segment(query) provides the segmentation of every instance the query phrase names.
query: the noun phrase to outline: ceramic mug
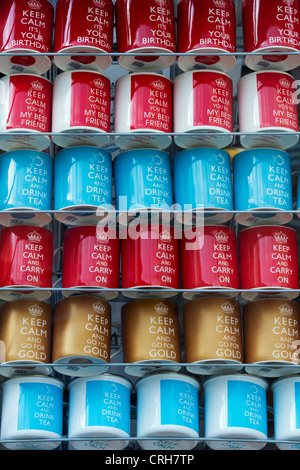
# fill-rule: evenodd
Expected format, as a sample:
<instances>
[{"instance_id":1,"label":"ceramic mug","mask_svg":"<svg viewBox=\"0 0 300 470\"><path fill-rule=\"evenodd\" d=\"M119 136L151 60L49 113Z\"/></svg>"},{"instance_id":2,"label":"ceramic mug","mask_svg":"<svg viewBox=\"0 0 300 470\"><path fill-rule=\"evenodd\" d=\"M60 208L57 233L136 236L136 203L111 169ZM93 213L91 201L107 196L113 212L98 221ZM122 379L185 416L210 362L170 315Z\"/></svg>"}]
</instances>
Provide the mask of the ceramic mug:
<instances>
[{"instance_id":1,"label":"ceramic mug","mask_svg":"<svg viewBox=\"0 0 300 470\"><path fill-rule=\"evenodd\" d=\"M112 184L112 157L110 153L103 149L91 146L78 146L60 150L56 153L54 161L54 201L55 217L58 221L68 225L95 225L105 216L106 223L110 217L107 211L113 209L112 202L113 185Z\"/></svg>"},{"instance_id":2,"label":"ceramic mug","mask_svg":"<svg viewBox=\"0 0 300 470\"><path fill-rule=\"evenodd\" d=\"M235 156L233 160L233 176L234 198L234 206L236 211L242 211L242 213L236 215L235 218L238 223L248 226L262 224L285 224L291 221L293 217L292 213L287 212L293 210L292 177L291 161L289 154L283 151L275 149L262 148L242 151Z\"/></svg>"},{"instance_id":3,"label":"ceramic mug","mask_svg":"<svg viewBox=\"0 0 300 470\"><path fill-rule=\"evenodd\" d=\"M297 134L299 128L298 123L297 103L295 98L296 84L293 77L287 73L276 71L261 71L257 72L253 72L243 76L238 83L238 101L239 123L240 132L245 134L240 137L241 146L247 149L264 147L285 150L292 147L298 143L299 137Z\"/></svg>"},{"instance_id":4,"label":"ceramic mug","mask_svg":"<svg viewBox=\"0 0 300 470\"><path fill-rule=\"evenodd\" d=\"M243 0L242 7L244 50L250 53L255 51L256 55L246 55L245 60L246 66L253 70L277 70L288 71L294 69L300 65L299 55L295 53L300 51L300 29L299 14L300 4L298 0L290 2L279 0L275 0L267 4L261 0Z\"/></svg>"},{"instance_id":5,"label":"ceramic mug","mask_svg":"<svg viewBox=\"0 0 300 470\"><path fill-rule=\"evenodd\" d=\"M168 77L155 73L130 73L117 79L115 86L115 113L114 118L115 132L128 135L119 135L115 137L115 142L117 146L124 150L129 150L143 148L150 148L162 150L166 149L172 144L172 137L169 135L164 135L172 132L172 83ZM147 132L155 135L147 136Z\"/></svg>"},{"instance_id":6,"label":"ceramic mug","mask_svg":"<svg viewBox=\"0 0 300 470\"><path fill-rule=\"evenodd\" d=\"M46 55L38 56L38 52L44 54L52 51L52 37L54 22L54 7L52 2L48 0L6 0L1 3L0 18L1 16L0 31L0 49L1 53L0 62L0 72L4 74L23 73L30 73L42 75L49 71L52 63L52 59ZM31 52L37 55L27 55ZM20 54L24 52L24 57ZM15 55L5 55L10 53Z\"/></svg>"},{"instance_id":7,"label":"ceramic mug","mask_svg":"<svg viewBox=\"0 0 300 470\"><path fill-rule=\"evenodd\" d=\"M53 103L52 122L53 142L60 147L68 147L82 145L90 145L100 147L109 141L107 134L110 130L110 80L105 76L97 72L91 71L80 70L78 71L65 71L55 77L53 85ZM61 133L66 134L70 133L74 135L58 135ZM80 133L83 135L77 136L73 134ZM93 135L84 135L85 132Z\"/></svg>"},{"instance_id":8,"label":"ceramic mug","mask_svg":"<svg viewBox=\"0 0 300 470\"><path fill-rule=\"evenodd\" d=\"M230 134L233 130L233 94L232 81L230 77L222 72L211 70L202 70L200 71L191 71L180 74L174 79L174 132L182 134L174 137L174 142L180 147L186 149L198 147L207 147L222 148L228 146L232 141L232 137Z\"/></svg>"},{"instance_id":9,"label":"ceramic mug","mask_svg":"<svg viewBox=\"0 0 300 470\"><path fill-rule=\"evenodd\" d=\"M176 43L175 22L173 0L166 0L159 2L152 0L144 0L142 4L137 0L117 0L115 4L116 31L117 43L117 51L123 54L118 59L119 65L123 68L130 71L145 71L150 72L159 71L172 65L176 60L173 55L176 51ZM169 55L158 55L161 53L172 53ZM126 56L126 52L131 54Z\"/></svg>"},{"instance_id":10,"label":"ceramic mug","mask_svg":"<svg viewBox=\"0 0 300 470\"><path fill-rule=\"evenodd\" d=\"M50 145L50 136L46 134L51 132L52 87L51 82L45 78L32 74L15 74L5 76L0 79L0 132L4 134L0 136L0 148L5 151L20 150L29 149L41 151L47 149ZM11 132L18 135L10 136ZM20 132L20 136L16 133Z\"/></svg>"},{"instance_id":11,"label":"ceramic mug","mask_svg":"<svg viewBox=\"0 0 300 470\"><path fill-rule=\"evenodd\" d=\"M51 295L51 291L47 290L52 287L53 261L53 232L43 227L37 227L25 225L19 225L2 228L0 232L0 249L2 253L2 268L0 274L0 285L2 288L9 287L9 290L1 290L0 297L4 300L8 300L26 298L40 300L47 300ZM22 287L26 287L27 291L22 291Z\"/></svg>"},{"instance_id":12,"label":"ceramic mug","mask_svg":"<svg viewBox=\"0 0 300 470\"><path fill-rule=\"evenodd\" d=\"M191 70L203 69L218 70L222 72L227 72L233 68L236 62L236 58L233 54L236 50L236 23L235 6L234 1L230 0L221 1L215 0L207 0L200 2L193 0L179 0L177 8L177 51L185 54L189 52L194 53L199 52L204 55L183 55L178 57L178 67L185 72ZM228 56L224 55L218 56L218 52L224 53L229 52ZM208 55L211 53L215 55Z\"/></svg>"},{"instance_id":13,"label":"ceramic mug","mask_svg":"<svg viewBox=\"0 0 300 470\"><path fill-rule=\"evenodd\" d=\"M54 51L57 55L54 56L54 62L57 67L63 71L72 70L92 70L98 72L105 70L111 65L112 59L112 55L90 55L93 53L112 53L113 35L114 7L112 0L104 0L100 1L88 0L83 3L79 0L58 0L56 6L55 28L54 41ZM61 51L64 55L58 55Z\"/></svg>"}]
</instances>

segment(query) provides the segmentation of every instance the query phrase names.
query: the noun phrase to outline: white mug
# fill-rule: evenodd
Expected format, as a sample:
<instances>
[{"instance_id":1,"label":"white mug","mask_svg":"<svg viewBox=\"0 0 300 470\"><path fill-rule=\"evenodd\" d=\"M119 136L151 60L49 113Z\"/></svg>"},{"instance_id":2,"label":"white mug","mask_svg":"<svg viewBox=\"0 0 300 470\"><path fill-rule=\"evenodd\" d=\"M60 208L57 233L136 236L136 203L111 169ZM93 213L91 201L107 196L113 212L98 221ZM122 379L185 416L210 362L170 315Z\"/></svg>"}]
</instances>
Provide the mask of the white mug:
<instances>
[{"instance_id":1,"label":"white mug","mask_svg":"<svg viewBox=\"0 0 300 470\"><path fill-rule=\"evenodd\" d=\"M175 136L174 141L180 147L186 149L200 147L209 147L222 148L228 146L232 141L231 133L233 129L233 111L232 82L231 78L222 72L209 70L211 71L191 71L178 75L174 81L174 132L186 134ZM198 135L189 135L190 133Z\"/></svg>"},{"instance_id":2,"label":"white mug","mask_svg":"<svg viewBox=\"0 0 300 470\"><path fill-rule=\"evenodd\" d=\"M131 73L121 77L116 81L115 92L115 132L127 135L116 136L115 141L116 145L125 150L129 150L137 148L150 148L163 150L169 147L172 142L172 136L163 134L172 132L172 83L168 78L160 74L154 73ZM153 133L147 137L146 133Z\"/></svg>"},{"instance_id":3,"label":"white mug","mask_svg":"<svg viewBox=\"0 0 300 470\"><path fill-rule=\"evenodd\" d=\"M61 147L69 147L81 145L102 146L108 142L109 138L107 134L110 130L110 80L105 76L97 72L91 71L67 71L60 74L55 78L53 86L52 127L53 134L64 133L69 133L73 134L69 136L63 135L53 135L52 139L55 144ZM93 133L93 135L82 135L85 133ZM81 133L77 136L73 133Z\"/></svg>"},{"instance_id":4,"label":"white mug","mask_svg":"<svg viewBox=\"0 0 300 470\"><path fill-rule=\"evenodd\" d=\"M37 75L31 74L16 74L12 75L7 75L0 79L0 133L4 133L0 137L0 149L6 151L31 149L41 151L47 149L50 144L50 138L48 134L51 129L51 107L52 85L50 81ZM21 135L16 135L19 131ZM13 131L14 135L10 135Z\"/></svg>"},{"instance_id":5,"label":"white mug","mask_svg":"<svg viewBox=\"0 0 300 470\"><path fill-rule=\"evenodd\" d=\"M296 88L294 78L286 72L272 71L263 71L261 72L254 72L244 76L238 81L238 100L239 122L239 129L241 133L247 133L240 136L240 142L243 147L249 149L262 147L275 148L283 150L287 149L296 145L299 139L297 132L299 127L298 122L297 104L295 98L295 92Z\"/></svg>"}]
</instances>

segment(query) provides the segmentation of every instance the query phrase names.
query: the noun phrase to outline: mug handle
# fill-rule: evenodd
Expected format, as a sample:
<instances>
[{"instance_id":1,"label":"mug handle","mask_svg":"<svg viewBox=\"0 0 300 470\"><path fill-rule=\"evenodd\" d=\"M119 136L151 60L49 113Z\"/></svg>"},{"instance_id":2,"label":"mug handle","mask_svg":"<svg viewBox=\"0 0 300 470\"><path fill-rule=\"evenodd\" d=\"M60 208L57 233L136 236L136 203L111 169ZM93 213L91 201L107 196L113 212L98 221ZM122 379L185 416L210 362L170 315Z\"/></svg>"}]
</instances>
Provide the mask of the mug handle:
<instances>
[{"instance_id":1,"label":"mug handle","mask_svg":"<svg viewBox=\"0 0 300 470\"><path fill-rule=\"evenodd\" d=\"M54 248L53 255L53 262L54 264L54 259L57 255L59 253L63 251L63 246L59 247L55 249ZM53 283L53 287L57 287L55 286L60 283L62 280L62 276L61 276Z\"/></svg>"},{"instance_id":2,"label":"mug handle","mask_svg":"<svg viewBox=\"0 0 300 470\"><path fill-rule=\"evenodd\" d=\"M116 356L122 352L122 344L117 350L110 354L110 359L114 358ZM112 325L111 326L116 328L122 339L122 335L121 324L117 323L112 323Z\"/></svg>"}]
</instances>

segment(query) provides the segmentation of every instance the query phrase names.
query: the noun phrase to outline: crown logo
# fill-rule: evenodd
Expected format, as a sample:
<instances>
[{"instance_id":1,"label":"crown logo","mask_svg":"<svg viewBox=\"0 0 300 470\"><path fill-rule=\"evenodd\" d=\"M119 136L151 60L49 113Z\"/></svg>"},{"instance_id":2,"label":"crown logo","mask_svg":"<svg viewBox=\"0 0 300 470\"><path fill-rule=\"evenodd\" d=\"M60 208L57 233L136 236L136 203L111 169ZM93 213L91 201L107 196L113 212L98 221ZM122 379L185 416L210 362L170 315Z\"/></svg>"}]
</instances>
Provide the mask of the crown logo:
<instances>
[{"instance_id":1,"label":"crown logo","mask_svg":"<svg viewBox=\"0 0 300 470\"><path fill-rule=\"evenodd\" d=\"M41 4L37 1L35 0L31 0L28 2L28 6L33 9L39 10L41 8Z\"/></svg>"},{"instance_id":2,"label":"crown logo","mask_svg":"<svg viewBox=\"0 0 300 470\"><path fill-rule=\"evenodd\" d=\"M108 234L102 231L100 232L97 231L96 236L98 242L107 243L108 243L109 239L109 238Z\"/></svg>"},{"instance_id":3,"label":"crown logo","mask_svg":"<svg viewBox=\"0 0 300 470\"><path fill-rule=\"evenodd\" d=\"M222 88L226 88L227 84L225 80L222 78L220 78L216 80L216 84L220 87Z\"/></svg>"},{"instance_id":4,"label":"crown logo","mask_svg":"<svg viewBox=\"0 0 300 470\"><path fill-rule=\"evenodd\" d=\"M104 2L101 0L93 0L93 2L95 6L104 8L105 6L105 2Z\"/></svg>"},{"instance_id":5,"label":"crown logo","mask_svg":"<svg viewBox=\"0 0 300 470\"><path fill-rule=\"evenodd\" d=\"M165 88L165 84L160 80L156 80L155 82L152 82L152 84L155 88L159 90L163 90Z\"/></svg>"},{"instance_id":6,"label":"crown logo","mask_svg":"<svg viewBox=\"0 0 300 470\"><path fill-rule=\"evenodd\" d=\"M216 239L218 243L227 243L228 239L228 235L225 233L221 231L219 232L215 235L215 239Z\"/></svg>"},{"instance_id":7,"label":"crown logo","mask_svg":"<svg viewBox=\"0 0 300 470\"><path fill-rule=\"evenodd\" d=\"M100 314L104 314L105 312L105 308L103 304L100 301L92 305L95 312L99 313Z\"/></svg>"},{"instance_id":8,"label":"crown logo","mask_svg":"<svg viewBox=\"0 0 300 470\"><path fill-rule=\"evenodd\" d=\"M290 81L289 83L288 79L284 78L279 81L279 82L282 87L286 88L290 88Z\"/></svg>"},{"instance_id":9,"label":"crown logo","mask_svg":"<svg viewBox=\"0 0 300 470\"><path fill-rule=\"evenodd\" d=\"M42 91L43 89L43 84L38 81L33 82L31 84L32 88L38 91Z\"/></svg>"},{"instance_id":10,"label":"crown logo","mask_svg":"<svg viewBox=\"0 0 300 470\"><path fill-rule=\"evenodd\" d=\"M287 243L288 239L288 236L286 235L281 231L281 232L276 233L275 232L274 237L277 243L282 244L283 244Z\"/></svg>"},{"instance_id":11,"label":"crown logo","mask_svg":"<svg viewBox=\"0 0 300 470\"><path fill-rule=\"evenodd\" d=\"M229 314L233 314L234 312L234 306L228 302L225 303L221 305L221 309L222 309L224 313Z\"/></svg>"},{"instance_id":12,"label":"crown logo","mask_svg":"<svg viewBox=\"0 0 300 470\"><path fill-rule=\"evenodd\" d=\"M36 304L34 305L33 305L29 307L28 308L29 313L33 316L41 316L43 312L43 309Z\"/></svg>"},{"instance_id":13,"label":"crown logo","mask_svg":"<svg viewBox=\"0 0 300 470\"><path fill-rule=\"evenodd\" d=\"M291 307L286 303L282 305L279 308L280 313L284 315L292 315L293 313L293 308Z\"/></svg>"},{"instance_id":14,"label":"crown logo","mask_svg":"<svg viewBox=\"0 0 300 470\"><path fill-rule=\"evenodd\" d=\"M103 89L104 87L104 82L99 78L98 78L93 81L93 82L96 87L99 88Z\"/></svg>"},{"instance_id":15,"label":"crown logo","mask_svg":"<svg viewBox=\"0 0 300 470\"><path fill-rule=\"evenodd\" d=\"M171 241L172 239L172 237L169 231L165 230L161 232L159 236L162 241Z\"/></svg>"},{"instance_id":16,"label":"crown logo","mask_svg":"<svg viewBox=\"0 0 300 470\"><path fill-rule=\"evenodd\" d=\"M213 0L214 3L216 7L223 8L227 7L226 6L226 2L223 0Z\"/></svg>"},{"instance_id":17,"label":"crown logo","mask_svg":"<svg viewBox=\"0 0 300 470\"><path fill-rule=\"evenodd\" d=\"M34 242L39 243L41 241L42 237L42 236L35 231L30 233L27 236L27 237L30 242Z\"/></svg>"},{"instance_id":18,"label":"crown logo","mask_svg":"<svg viewBox=\"0 0 300 470\"><path fill-rule=\"evenodd\" d=\"M294 0L282 0L283 3L287 5L290 5L294 3Z\"/></svg>"},{"instance_id":19,"label":"crown logo","mask_svg":"<svg viewBox=\"0 0 300 470\"><path fill-rule=\"evenodd\" d=\"M168 310L168 307L164 304L161 301L161 303L154 306L155 311L159 314L167 314Z\"/></svg>"}]
</instances>

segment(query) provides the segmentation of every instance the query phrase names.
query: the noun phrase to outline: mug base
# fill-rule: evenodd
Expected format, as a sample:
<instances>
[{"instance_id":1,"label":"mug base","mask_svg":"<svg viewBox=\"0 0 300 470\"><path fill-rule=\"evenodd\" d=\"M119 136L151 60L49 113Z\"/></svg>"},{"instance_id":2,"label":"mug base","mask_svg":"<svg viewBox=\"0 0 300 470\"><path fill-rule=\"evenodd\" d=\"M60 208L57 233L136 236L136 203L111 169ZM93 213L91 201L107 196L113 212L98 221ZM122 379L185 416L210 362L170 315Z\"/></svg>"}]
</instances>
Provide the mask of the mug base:
<instances>
[{"instance_id":1,"label":"mug base","mask_svg":"<svg viewBox=\"0 0 300 470\"><path fill-rule=\"evenodd\" d=\"M254 292L251 288L246 292L242 292L241 295L242 299L250 301L261 299L270 298L270 295L274 299L278 298L280 299L291 300L296 299L299 295L298 291L293 292L293 291L287 288L274 287L270 286L270 287L259 288L255 288Z\"/></svg>"},{"instance_id":2,"label":"mug base","mask_svg":"<svg viewBox=\"0 0 300 470\"><path fill-rule=\"evenodd\" d=\"M129 375L136 377L141 377L151 372L156 371L162 372L167 371L178 372L181 368L181 366L177 364L173 361L163 360L146 360L140 361L135 362L131 365L124 366L124 371Z\"/></svg>"},{"instance_id":3,"label":"mug base","mask_svg":"<svg viewBox=\"0 0 300 470\"><path fill-rule=\"evenodd\" d=\"M31 441L33 440L26 441L26 439L22 439L22 440L17 437L15 439L20 441L13 443L4 443L2 444L6 449L11 450L45 450L47 451L56 449L61 443L61 441L57 441L53 440L44 442L42 440L38 440L39 438L40 437L36 437L37 441Z\"/></svg>"},{"instance_id":4,"label":"mug base","mask_svg":"<svg viewBox=\"0 0 300 470\"><path fill-rule=\"evenodd\" d=\"M158 48L135 48L126 52L134 53L143 54L147 57L147 54L156 54L154 55L149 55L149 59L143 61L143 57L138 55L136 56L119 56L118 61L120 67L126 70L133 72L155 72L166 69L175 63L177 57L171 56L157 56L157 54L162 53L174 53L168 49L161 48L157 47Z\"/></svg>"},{"instance_id":5,"label":"mug base","mask_svg":"<svg viewBox=\"0 0 300 470\"><path fill-rule=\"evenodd\" d=\"M41 133L37 135L35 131L24 129L6 129L5 132L8 135L0 135L0 149L4 151L25 150L34 150L41 151L45 150L50 146L51 142L50 137ZM19 133L20 131L20 135L9 135L12 133Z\"/></svg>"},{"instance_id":6,"label":"mug base","mask_svg":"<svg viewBox=\"0 0 300 470\"><path fill-rule=\"evenodd\" d=\"M257 376L268 378L275 378L288 376L300 373L300 365L293 363L285 361L260 361L245 367L245 372Z\"/></svg>"},{"instance_id":7,"label":"mug base","mask_svg":"<svg viewBox=\"0 0 300 470\"><path fill-rule=\"evenodd\" d=\"M207 63L207 58L202 56L202 54L207 53L207 57L211 53L215 54L219 52L223 53L228 52L222 49L200 48L196 48L187 52L195 53L200 52L201 56L195 56L193 55L189 57L188 55L183 56L179 56L177 60L178 66L183 72L201 70L216 70L224 73L230 71L235 66L236 62L236 57L228 53L228 57L226 56L211 56L212 63ZM202 62L202 58L204 59Z\"/></svg>"},{"instance_id":8,"label":"mug base","mask_svg":"<svg viewBox=\"0 0 300 470\"><path fill-rule=\"evenodd\" d=\"M114 430L112 426L88 426L88 427L79 431L68 436L70 440L69 445L72 449L79 450L121 450L128 446L128 441L123 439L129 437L127 433L122 430L116 429ZM117 438L122 438L122 440L117 440ZM108 438L113 438L113 440L109 440ZM93 440L93 438L97 438L97 440ZM101 438L105 438L102 442Z\"/></svg>"},{"instance_id":9,"label":"mug base","mask_svg":"<svg viewBox=\"0 0 300 470\"><path fill-rule=\"evenodd\" d=\"M300 450L300 446L299 439L295 439L295 443L275 443L276 447L280 450L292 451L293 450ZM290 441L294 439L293 439L286 438L282 440Z\"/></svg>"},{"instance_id":10,"label":"mug base","mask_svg":"<svg viewBox=\"0 0 300 470\"><path fill-rule=\"evenodd\" d=\"M180 212L176 216L176 220L183 225L187 225L195 227L196 226L210 225L221 224L225 223L229 221L233 218L233 214L228 211L228 210L216 208L198 208ZM214 210L216 212L210 212Z\"/></svg>"},{"instance_id":11,"label":"mug base","mask_svg":"<svg viewBox=\"0 0 300 470\"><path fill-rule=\"evenodd\" d=\"M15 361L10 361L4 362L0 364L0 375L6 377L10 377L30 375L34 374L45 375L50 375L53 369L49 366L44 366L43 363L37 361L21 360L17 360Z\"/></svg>"},{"instance_id":12,"label":"mug base","mask_svg":"<svg viewBox=\"0 0 300 470\"><path fill-rule=\"evenodd\" d=\"M197 127L195 129L187 131L184 136L175 136L174 139L175 144L179 147L185 149L197 148L202 147L208 147L217 148L221 149L228 146L232 143L233 137L231 136L229 131L225 131L219 128ZM214 135L205 135L206 131ZM200 135L193 136L195 135L189 135L191 133Z\"/></svg>"},{"instance_id":13,"label":"mug base","mask_svg":"<svg viewBox=\"0 0 300 470\"><path fill-rule=\"evenodd\" d=\"M290 130L284 128L272 128L268 129L261 129L254 135L240 135L240 143L242 147L247 149L264 148L272 148L282 150L286 150L298 144L299 138L298 134L293 135L289 134L285 136L282 132L286 132ZM272 133L281 132L280 135L268 135L268 133Z\"/></svg>"},{"instance_id":14,"label":"mug base","mask_svg":"<svg viewBox=\"0 0 300 470\"><path fill-rule=\"evenodd\" d=\"M261 225L284 225L290 222L293 218L293 214L285 212L275 208L257 208L249 210L247 213L236 214L235 218L236 222L241 225L250 227L254 225L256 226Z\"/></svg>"},{"instance_id":15,"label":"mug base","mask_svg":"<svg viewBox=\"0 0 300 470\"><path fill-rule=\"evenodd\" d=\"M279 46L281 47L270 47L260 48L252 52L258 53L261 52L262 54L249 55L245 57L245 65L250 69L254 71L267 71L265 70L283 71L287 72L296 68L300 65L300 59L298 55L294 54L289 56L288 53L290 52L295 53L300 51L294 48L285 47ZM269 52L274 53L278 52L280 54L277 56L271 55L267 58Z\"/></svg>"},{"instance_id":16,"label":"mug base","mask_svg":"<svg viewBox=\"0 0 300 470\"><path fill-rule=\"evenodd\" d=\"M106 208L97 206L88 205L77 205L75 206L68 206L57 210L54 216L56 220L64 224L74 226L94 225L101 224L104 218L105 225L112 217L112 214L108 213ZM87 211L83 213L82 211ZM78 213L75 212L78 211Z\"/></svg>"},{"instance_id":17,"label":"mug base","mask_svg":"<svg viewBox=\"0 0 300 470\"><path fill-rule=\"evenodd\" d=\"M132 150L136 149L147 148L159 150L166 150L172 143L172 136L163 135L165 134L157 131L157 135L152 134L148 136L144 134L145 133L151 133L152 131L148 129L144 131L141 129L137 131L131 131L126 135L115 136L115 145L124 150ZM143 133L141 136L140 133Z\"/></svg>"},{"instance_id":18,"label":"mug base","mask_svg":"<svg viewBox=\"0 0 300 470\"><path fill-rule=\"evenodd\" d=\"M107 51L91 46L83 45L81 46L71 46L63 48L59 51L57 51L57 55L55 55L53 60L55 65L62 71L77 71L81 69L86 70L101 72L109 68L112 62L112 56L85 56L85 53L104 53ZM70 55L58 55L61 53L65 54L70 53ZM82 57L77 55L82 52ZM77 54L74 57L73 54Z\"/></svg>"},{"instance_id":19,"label":"mug base","mask_svg":"<svg viewBox=\"0 0 300 470\"><path fill-rule=\"evenodd\" d=\"M128 445L129 441L125 441L111 440L106 439L102 441L98 439L96 440L91 439L87 440L75 440L69 442L69 449L72 450L83 450L81 451L88 450L88 451L95 450L97 451L102 450L106 450L110 451L115 450L123 450Z\"/></svg>"},{"instance_id":20,"label":"mug base","mask_svg":"<svg viewBox=\"0 0 300 470\"><path fill-rule=\"evenodd\" d=\"M51 291L43 290L36 290L36 286L14 285L9 286L4 286L3 290L0 290L0 299L5 301L22 300L30 300L43 301L49 299L52 295ZM5 288L9 288L9 290L5 290ZM26 291L22 291L25 287ZM29 290L29 288L32 289L33 290Z\"/></svg>"},{"instance_id":21,"label":"mug base","mask_svg":"<svg viewBox=\"0 0 300 470\"><path fill-rule=\"evenodd\" d=\"M97 297L107 301L112 300L118 297L118 292L116 291L111 291L105 290L105 288L94 286L71 286L73 287L69 290L62 290L62 293L63 297L68 298L74 295L84 294L87 295L89 294L95 297Z\"/></svg>"},{"instance_id":22,"label":"mug base","mask_svg":"<svg viewBox=\"0 0 300 470\"><path fill-rule=\"evenodd\" d=\"M221 374L219 375L238 372L243 368L243 364L238 361L233 360L229 360L225 361L212 359L213 360L206 360L194 362L190 365L186 367L187 371L193 374L200 375L216 375Z\"/></svg>"},{"instance_id":23,"label":"mug base","mask_svg":"<svg viewBox=\"0 0 300 470\"><path fill-rule=\"evenodd\" d=\"M60 131L65 134L70 134L70 136L66 135L53 135L52 138L53 143L60 147L65 148L77 146L85 146L102 147L110 142L110 138L106 132L98 129L89 129L82 127L75 127ZM84 135L87 133L95 133L92 135Z\"/></svg>"},{"instance_id":24,"label":"mug base","mask_svg":"<svg viewBox=\"0 0 300 470\"><path fill-rule=\"evenodd\" d=\"M253 450L255 451L263 449L266 445L266 443L249 441L250 442L242 441L232 440L228 439L211 441L207 439L206 443L209 448L213 450L244 450L248 451ZM216 435L216 439L220 439L220 437ZM238 437L244 439L243 435ZM266 435L263 439L267 439ZM235 438L233 435L231 439Z\"/></svg>"},{"instance_id":25,"label":"mug base","mask_svg":"<svg viewBox=\"0 0 300 470\"><path fill-rule=\"evenodd\" d=\"M54 361L53 365L53 369L57 372L64 375L78 377L85 377L97 375L105 373L108 370L109 366L104 360L88 356L79 355L77 356L69 356L63 357Z\"/></svg>"},{"instance_id":26,"label":"mug base","mask_svg":"<svg viewBox=\"0 0 300 470\"><path fill-rule=\"evenodd\" d=\"M191 300L211 295L214 296L217 294L214 292L210 292L213 290L220 290L222 291L220 295L222 294L222 296L230 298L234 298L238 296L240 292L236 292L232 291L230 287L211 286L211 287L207 286L205 287L200 288L196 288L189 290L188 290L182 294L182 297L187 300Z\"/></svg>"},{"instance_id":27,"label":"mug base","mask_svg":"<svg viewBox=\"0 0 300 470\"><path fill-rule=\"evenodd\" d=\"M31 55L30 57L27 55L21 56L7 56L4 54L19 54L24 52L24 54L36 53L40 51L35 51L31 49L11 49L3 51L0 57L0 72L5 75L9 75L21 73L30 73L38 75L42 75L49 71L51 67L52 63L51 59L46 56ZM29 58L31 63L27 63Z\"/></svg>"},{"instance_id":28,"label":"mug base","mask_svg":"<svg viewBox=\"0 0 300 470\"><path fill-rule=\"evenodd\" d=\"M125 211L121 211L117 217L119 224L125 227L130 223L134 221L145 223L160 223L161 219L164 221L162 223L170 223L173 219L173 214L167 210L159 208L155 209L151 208L146 208L137 206L139 207L134 208L130 208ZM167 222L165 220L166 216L168 216Z\"/></svg>"},{"instance_id":29,"label":"mug base","mask_svg":"<svg viewBox=\"0 0 300 470\"><path fill-rule=\"evenodd\" d=\"M125 289L141 289L141 292L126 290L123 291L122 294L124 297L136 299L141 299L149 297L161 298L165 299L174 297L178 295L177 291L173 288L158 286L152 286L147 285L143 286L132 286Z\"/></svg>"},{"instance_id":30,"label":"mug base","mask_svg":"<svg viewBox=\"0 0 300 470\"><path fill-rule=\"evenodd\" d=\"M35 226L43 227L51 223L52 219L51 214L40 212L42 213L35 212L35 209L26 207L21 207L19 208L13 208L7 209L3 212L0 213L0 225L7 227L12 226L29 224Z\"/></svg>"},{"instance_id":31,"label":"mug base","mask_svg":"<svg viewBox=\"0 0 300 470\"><path fill-rule=\"evenodd\" d=\"M178 425L170 425L166 424L168 425L156 426L157 430L150 431L142 436L138 436L138 443L143 450L156 450L154 451L163 450L163 451L170 450L192 450L197 446L198 442L196 439L199 437L198 433L182 426ZM143 440L143 437L147 437L147 440ZM177 438L185 438L181 440ZM153 440L148 439L153 437Z\"/></svg>"}]
</instances>

